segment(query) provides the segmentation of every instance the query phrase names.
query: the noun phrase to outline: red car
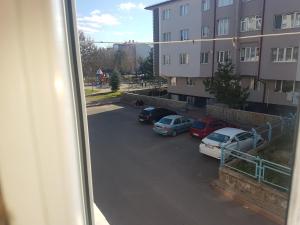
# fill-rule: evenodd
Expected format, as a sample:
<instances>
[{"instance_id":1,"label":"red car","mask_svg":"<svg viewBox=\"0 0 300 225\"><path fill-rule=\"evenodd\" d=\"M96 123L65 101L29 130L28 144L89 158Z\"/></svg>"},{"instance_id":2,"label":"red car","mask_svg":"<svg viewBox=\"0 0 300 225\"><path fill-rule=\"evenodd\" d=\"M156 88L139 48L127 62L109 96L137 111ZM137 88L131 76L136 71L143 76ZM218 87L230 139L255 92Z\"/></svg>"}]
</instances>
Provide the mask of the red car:
<instances>
[{"instance_id":1,"label":"red car","mask_svg":"<svg viewBox=\"0 0 300 225\"><path fill-rule=\"evenodd\" d=\"M204 119L194 121L194 122L191 128L190 129L190 133L191 135L202 139L206 137L208 135L216 130L226 127L231 127L233 126L227 123L227 122L209 117L205 117Z\"/></svg>"}]
</instances>

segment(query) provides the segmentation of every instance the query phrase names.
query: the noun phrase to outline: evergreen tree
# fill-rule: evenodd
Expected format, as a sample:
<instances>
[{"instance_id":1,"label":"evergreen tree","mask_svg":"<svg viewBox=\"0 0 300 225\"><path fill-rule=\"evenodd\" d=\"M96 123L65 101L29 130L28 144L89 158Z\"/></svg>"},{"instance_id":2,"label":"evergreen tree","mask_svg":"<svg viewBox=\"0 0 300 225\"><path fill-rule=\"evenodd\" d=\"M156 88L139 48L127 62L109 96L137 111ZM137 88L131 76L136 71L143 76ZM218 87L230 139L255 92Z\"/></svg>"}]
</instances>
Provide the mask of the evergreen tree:
<instances>
[{"instance_id":1,"label":"evergreen tree","mask_svg":"<svg viewBox=\"0 0 300 225\"><path fill-rule=\"evenodd\" d=\"M234 67L232 63L229 61L223 64L218 64L218 68L216 73L214 77L208 78L203 81L205 88L210 94L214 95L218 102L225 104L232 108L240 108L244 107L249 96L249 87L243 89L240 84L240 76L233 74Z\"/></svg>"},{"instance_id":2,"label":"evergreen tree","mask_svg":"<svg viewBox=\"0 0 300 225\"><path fill-rule=\"evenodd\" d=\"M148 57L144 60L140 62L139 71L140 74L145 74L146 78L150 78L153 77L153 50L151 50Z\"/></svg>"},{"instance_id":3,"label":"evergreen tree","mask_svg":"<svg viewBox=\"0 0 300 225\"><path fill-rule=\"evenodd\" d=\"M115 70L114 70L110 76L110 80L109 81L111 88L112 91L115 92L118 90L119 90L120 84L120 75L119 71Z\"/></svg>"}]
</instances>

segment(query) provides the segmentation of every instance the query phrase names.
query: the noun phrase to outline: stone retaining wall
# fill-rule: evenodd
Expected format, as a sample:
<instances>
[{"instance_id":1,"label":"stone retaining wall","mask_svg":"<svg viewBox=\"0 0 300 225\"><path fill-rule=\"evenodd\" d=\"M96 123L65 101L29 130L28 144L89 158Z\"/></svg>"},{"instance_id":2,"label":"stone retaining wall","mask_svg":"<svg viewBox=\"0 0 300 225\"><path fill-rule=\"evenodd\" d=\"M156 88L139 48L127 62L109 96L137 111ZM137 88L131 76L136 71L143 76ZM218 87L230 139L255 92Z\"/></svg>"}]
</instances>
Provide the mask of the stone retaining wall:
<instances>
[{"instance_id":1,"label":"stone retaining wall","mask_svg":"<svg viewBox=\"0 0 300 225\"><path fill-rule=\"evenodd\" d=\"M219 181L221 186L224 191L228 191L234 193L235 197L259 207L267 213L273 215L273 217L278 218L280 223L285 220L288 202L288 194L284 192L279 191L268 186L262 183L258 183L258 182L248 177L224 167L219 169Z\"/></svg>"},{"instance_id":2,"label":"stone retaining wall","mask_svg":"<svg viewBox=\"0 0 300 225\"><path fill-rule=\"evenodd\" d=\"M265 122L276 123L282 122L280 116L266 114L254 112L240 110L228 108L216 105L207 105L207 115L224 120L229 122L241 124L246 124L254 127L259 126L267 123Z\"/></svg>"},{"instance_id":3,"label":"stone retaining wall","mask_svg":"<svg viewBox=\"0 0 300 225\"><path fill-rule=\"evenodd\" d=\"M136 94L132 93L124 93L121 98L121 102L123 102L127 104L131 104L134 105L138 99L143 101L145 105L148 105L156 107L163 107L170 108L176 110L185 110L186 108L186 102L173 100L169 99L162 98L149 96Z\"/></svg>"}]
</instances>

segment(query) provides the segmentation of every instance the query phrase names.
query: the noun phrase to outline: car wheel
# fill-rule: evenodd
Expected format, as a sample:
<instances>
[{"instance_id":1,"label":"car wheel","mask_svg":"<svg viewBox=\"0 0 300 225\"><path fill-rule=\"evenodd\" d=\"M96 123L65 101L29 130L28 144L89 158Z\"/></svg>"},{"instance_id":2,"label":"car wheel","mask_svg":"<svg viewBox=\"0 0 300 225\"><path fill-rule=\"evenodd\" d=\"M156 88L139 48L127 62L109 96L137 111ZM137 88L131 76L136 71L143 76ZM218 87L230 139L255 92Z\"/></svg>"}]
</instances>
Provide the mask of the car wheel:
<instances>
[{"instance_id":1,"label":"car wheel","mask_svg":"<svg viewBox=\"0 0 300 225\"><path fill-rule=\"evenodd\" d=\"M174 129L172 132L172 136L174 137L178 134L177 133Z\"/></svg>"}]
</instances>

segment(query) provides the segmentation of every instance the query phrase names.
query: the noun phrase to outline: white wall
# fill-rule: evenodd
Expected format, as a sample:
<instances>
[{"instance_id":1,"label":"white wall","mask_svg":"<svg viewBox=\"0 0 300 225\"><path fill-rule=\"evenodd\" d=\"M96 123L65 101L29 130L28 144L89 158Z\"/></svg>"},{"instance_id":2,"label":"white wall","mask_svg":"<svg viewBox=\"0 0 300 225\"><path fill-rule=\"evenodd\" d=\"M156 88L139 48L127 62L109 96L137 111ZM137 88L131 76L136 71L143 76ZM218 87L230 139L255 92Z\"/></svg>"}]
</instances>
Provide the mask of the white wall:
<instances>
[{"instance_id":1,"label":"white wall","mask_svg":"<svg viewBox=\"0 0 300 225\"><path fill-rule=\"evenodd\" d=\"M0 182L3 195L12 225L30 224L35 225L63 225L67 224L78 225L87 224L86 200L83 193L84 189L82 175L80 137L79 133L78 112L75 103L75 92L72 85L73 81L67 38L66 24L64 8L64 1L58 0L2 0L0 10L1 19L0 66L1 81L0 86L0 126ZM85 108L83 108L84 121L86 125ZM88 151L88 139L86 145Z\"/></svg>"}]
</instances>

